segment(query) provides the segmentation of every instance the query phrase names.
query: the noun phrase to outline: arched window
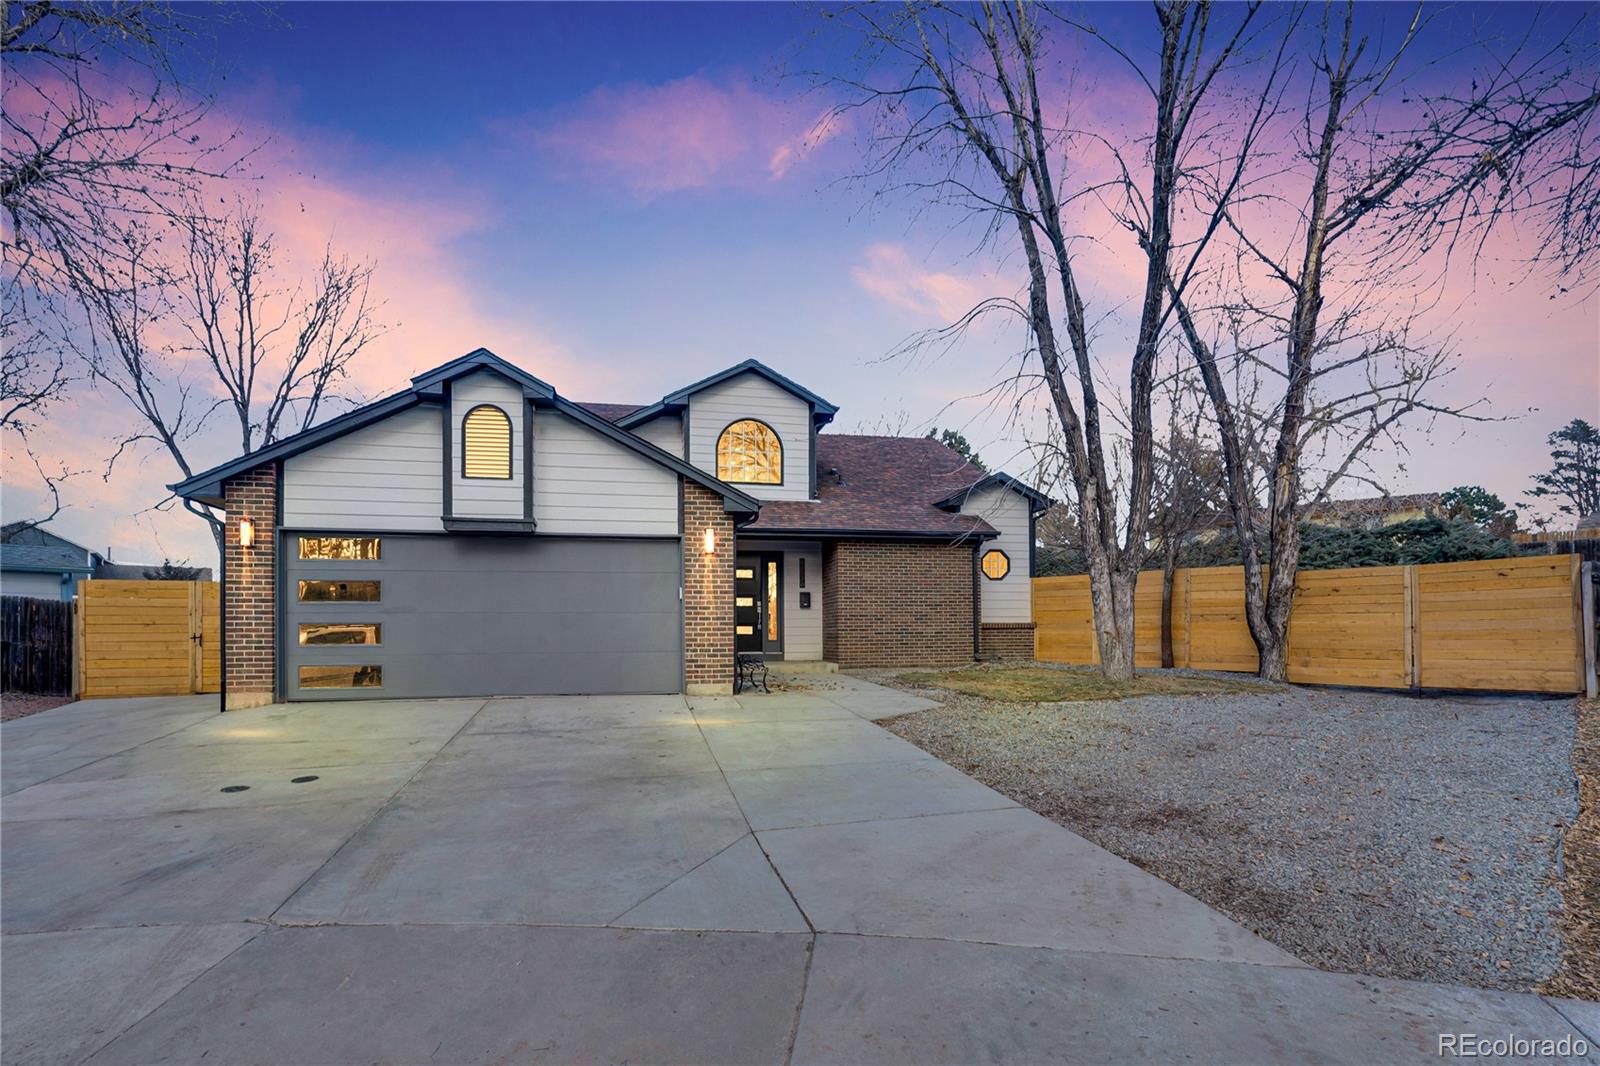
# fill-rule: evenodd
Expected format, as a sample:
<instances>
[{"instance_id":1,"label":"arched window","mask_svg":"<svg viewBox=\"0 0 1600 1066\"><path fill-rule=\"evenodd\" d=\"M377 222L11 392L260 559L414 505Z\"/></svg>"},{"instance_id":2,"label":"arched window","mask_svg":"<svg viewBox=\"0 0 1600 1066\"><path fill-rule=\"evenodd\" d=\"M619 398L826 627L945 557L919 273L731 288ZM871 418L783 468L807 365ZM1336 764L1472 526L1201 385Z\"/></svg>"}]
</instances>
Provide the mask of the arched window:
<instances>
[{"instance_id":1,"label":"arched window","mask_svg":"<svg viewBox=\"0 0 1600 1066\"><path fill-rule=\"evenodd\" d=\"M782 484L782 444L777 434L766 424L756 420L747 419L734 422L724 429L717 443L717 477L731 483Z\"/></svg>"},{"instance_id":2,"label":"arched window","mask_svg":"<svg viewBox=\"0 0 1600 1066\"><path fill-rule=\"evenodd\" d=\"M510 419L502 409L491 405L479 405L468 412L463 420L462 441L462 477L467 478L509 479L512 475L512 433Z\"/></svg>"}]
</instances>

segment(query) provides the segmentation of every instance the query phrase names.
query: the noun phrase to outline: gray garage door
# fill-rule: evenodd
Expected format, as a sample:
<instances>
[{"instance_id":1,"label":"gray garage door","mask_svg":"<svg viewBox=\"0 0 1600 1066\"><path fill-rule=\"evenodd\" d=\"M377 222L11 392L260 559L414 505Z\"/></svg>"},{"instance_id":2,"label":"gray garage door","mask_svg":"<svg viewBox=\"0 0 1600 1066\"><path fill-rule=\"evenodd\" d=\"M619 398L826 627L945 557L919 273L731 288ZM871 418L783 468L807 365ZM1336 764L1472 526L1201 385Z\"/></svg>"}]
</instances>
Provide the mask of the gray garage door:
<instances>
[{"instance_id":1,"label":"gray garage door","mask_svg":"<svg viewBox=\"0 0 1600 1066\"><path fill-rule=\"evenodd\" d=\"M302 547L302 534L285 534L284 687L289 699L392 698L535 694L678 692L681 687L680 551L678 541L371 535ZM380 557L346 561L301 558L303 554L350 552Z\"/></svg>"}]
</instances>

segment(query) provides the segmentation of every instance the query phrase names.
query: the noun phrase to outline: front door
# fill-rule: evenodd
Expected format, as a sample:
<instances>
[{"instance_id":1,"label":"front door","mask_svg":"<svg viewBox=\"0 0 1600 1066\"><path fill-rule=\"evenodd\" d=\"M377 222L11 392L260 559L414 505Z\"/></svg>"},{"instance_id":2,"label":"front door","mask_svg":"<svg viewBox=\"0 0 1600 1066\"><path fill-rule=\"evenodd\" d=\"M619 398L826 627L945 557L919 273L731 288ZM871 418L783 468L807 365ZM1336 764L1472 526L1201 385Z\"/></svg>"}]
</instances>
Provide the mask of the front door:
<instances>
[{"instance_id":1,"label":"front door","mask_svg":"<svg viewBox=\"0 0 1600 1066\"><path fill-rule=\"evenodd\" d=\"M783 645L781 613L782 553L766 554L738 554L735 559L735 606L734 615L736 652L759 652L770 658L781 658Z\"/></svg>"}]
</instances>

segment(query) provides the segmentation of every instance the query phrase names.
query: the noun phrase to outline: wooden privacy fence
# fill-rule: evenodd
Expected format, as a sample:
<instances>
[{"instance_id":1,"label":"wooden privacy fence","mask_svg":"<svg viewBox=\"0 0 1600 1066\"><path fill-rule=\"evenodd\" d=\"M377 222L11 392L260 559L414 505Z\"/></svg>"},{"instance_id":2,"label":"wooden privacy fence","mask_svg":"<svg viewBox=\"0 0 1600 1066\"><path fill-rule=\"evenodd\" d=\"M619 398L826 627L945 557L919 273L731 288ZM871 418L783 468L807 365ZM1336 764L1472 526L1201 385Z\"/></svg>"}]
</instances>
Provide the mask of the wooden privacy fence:
<instances>
[{"instance_id":1,"label":"wooden privacy fence","mask_svg":"<svg viewBox=\"0 0 1600 1066\"><path fill-rule=\"evenodd\" d=\"M72 694L73 615L72 604L58 600L13 596L0 597L0 691L33 694L68 695Z\"/></svg>"},{"instance_id":2,"label":"wooden privacy fence","mask_svg":"<svg viewBox=\"0 0 1600 1066\"><path fill-rule=\"evenodd\" d=\"M1453 563L1300 572L1289 634L1289 681L1301 683L1381 687L1506 690L1563 693L1583 692L1587 673L1580 559L1575 554ZM1245 620L1242 567L1177 570L1173 588L1172 631L1174 666L1254 673L1258 658ZM1037 578L1032 582L1037 659L1078 665L1098 663L1087 576ZM1141 573L1135 599L1136 666L1161 666L1161 573Z\"/></svg>"},{"instance_id":3,"label":"wooden privacy fence","mask_svg":"<svg viewBox=\"0 0 1600 1066\"><path fill-rule=\"evenodd\" d=\"M77 687L79 697L191 694L220 691L220 591L216 582L194 581L93 580L80 582L76 613Z\"/></svg>"}]
</instances>

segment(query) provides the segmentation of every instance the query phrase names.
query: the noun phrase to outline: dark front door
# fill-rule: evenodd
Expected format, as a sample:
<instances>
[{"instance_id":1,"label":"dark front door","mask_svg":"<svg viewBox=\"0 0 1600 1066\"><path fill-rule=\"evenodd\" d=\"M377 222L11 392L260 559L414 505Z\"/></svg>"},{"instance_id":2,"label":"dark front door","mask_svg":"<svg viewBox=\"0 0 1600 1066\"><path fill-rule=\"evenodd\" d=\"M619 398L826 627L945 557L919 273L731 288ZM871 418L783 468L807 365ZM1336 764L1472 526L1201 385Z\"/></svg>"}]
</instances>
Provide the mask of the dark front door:
<instances>
[{"instance_id":1,"label":"dark front door","mask_svg":"<svg viewBox=\"0 0 1600 1066\"><path fill-rule=\"evenodd\" d=\"M761 623L763 570L761 557L753 555L738 555L735 561L735 603L734 616L736 652L759 652L763 650L763 628Z\"/></svg>"},{"instance_id":2,"label":"dark front door","mask_svg":"<svg viewBox=\"0 0 1600 1066\"><path fill-rule=\"evenodd\" d=\"M738 554L735 559L735 605L734 616L736 652L761 652L770 658L782 656L781 581L782 553L766 554Z\"/></svg>"}]
</instances>

